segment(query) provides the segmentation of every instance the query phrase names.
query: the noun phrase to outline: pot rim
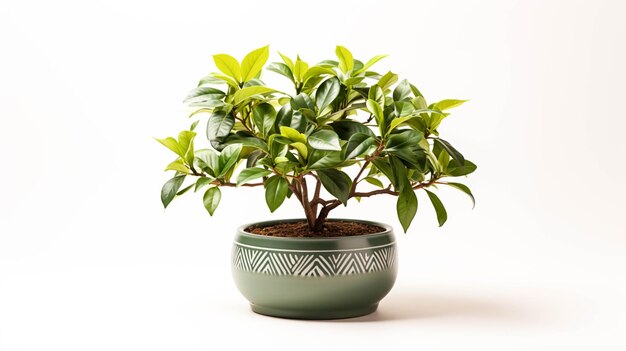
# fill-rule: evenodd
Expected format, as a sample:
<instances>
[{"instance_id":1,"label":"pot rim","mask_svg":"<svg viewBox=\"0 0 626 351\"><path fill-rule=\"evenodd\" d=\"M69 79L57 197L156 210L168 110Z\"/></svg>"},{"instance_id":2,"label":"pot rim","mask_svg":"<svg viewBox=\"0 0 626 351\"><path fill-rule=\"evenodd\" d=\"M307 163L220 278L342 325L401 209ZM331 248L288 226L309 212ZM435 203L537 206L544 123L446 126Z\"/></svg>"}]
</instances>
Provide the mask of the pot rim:
<instances>
[{"instance_id":1,"label":"pot rim","mask_svg":"<svg viewBox=\"0 0 626 351\"><path fill-rule=\"evenodd\" d=\"M279 219L248 223L237 228L237 234L253 238L257 238L266 240L304 242L330 240L336 240L362 238L368 238L393 234L393 229L389 224L378 222L358 219L342 218L335 218L329 219L326 221L346 221L360 223L379 227L384 229L383 231L376 233L348 236L313 237L278 237L262 235L247 232L245 229L254 225L267 226L278 223L288 223L302 221L306 221L306 218L291 218L287 219Z\"/></svg>"}]
</instances>

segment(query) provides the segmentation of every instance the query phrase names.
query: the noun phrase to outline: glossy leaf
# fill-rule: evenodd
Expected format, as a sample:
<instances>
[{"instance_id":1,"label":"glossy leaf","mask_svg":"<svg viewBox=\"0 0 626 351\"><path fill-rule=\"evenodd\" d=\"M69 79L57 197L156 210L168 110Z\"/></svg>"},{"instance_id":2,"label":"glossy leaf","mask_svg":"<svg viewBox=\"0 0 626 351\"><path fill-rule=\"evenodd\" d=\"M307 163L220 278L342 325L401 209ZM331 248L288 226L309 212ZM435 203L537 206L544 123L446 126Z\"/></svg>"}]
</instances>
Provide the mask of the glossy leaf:
<instances>
[{"instance_id":1,"label":"glossy leaf","mask_svg":"<svg viewBox=\"0 0 626 351\"><path fill-rule=\"evenodd\" d=\"M382 182L379 179L369 176L362 179L373 185L382 188L384 188L384 186Z\"/></svg>"},{"instance_id":2,"label":"glossy leaf","mask_svg":"<svg viewBox=\"0 0 626 351\"><path fill-rule=\"evenodd\" d=\"M206 186L211 185L212 183L215 179L211 177L207 177L204 176L200 177L196 180L194 192L196 192L202 188Z\"/></svg>"},{"instance_id":3,"label":"glossy leaf","mask_svg":"<svg viewBox=\"0 0 626 351\"><path fill-rule=\"evenodd\" d=\"M279 52L278 52L281 57L287 66L293 71L294 67L295 67L293 61L287 56Z\"/></svg>"},{"instance_id":4,"label":"glossy leaf","mask_svg":"<svg viewBox=\"0 0 626 351\"><path fill-rule=\"evenodd\" d=\"M203 149L195 151L195 158L194 163L196 167L208 173L213 176L217 176L220 170L219 163L219 158L217 154L214 150L208 149Z\"/></svg>"},{"instance_id":5,"label":"glossy leaf","mask_svg":"<svg viewBox=\"0 0 626 351\"><path fill-rule=\"evenodd\" d=\"M398 218L402 226L405 233L406 233L416 214L418 206L418 201L416 195L414 191L411 187L405 187L399 194L396 205Z\"/></svg>"},{"instance_id":6,"label":"glossy leaf","mask_svg":"<svg viewBox=\"0 0 626 351\"><path fill-rule=\"evenodd\" d=\"M334 101L337 97L339 93L340 89L340 85L339 81L335 78L330 78L323 82L318 88L315 97L315 101L318 111L322 111Z\"/></svg>"},{"instance_id":7,"label":"glossy leaf","mask_svg":"<svg viewBox=\"0 0 626 351\"><path fill-rule=\"evenodd\" d=\"M242 149L242 145L238 144L229 145L224 148L219 156L220 173L219 173L218 177L224 176L236 163L239 159L240 154Z\"/></svg>"},{"instance_id":8,"label":"glossy leaf","mask_svg":"<svg viewBox=\"0 0 626 351\"><path fill-rule=\"evenodd\" d=\"M255 167L251 168L246 168L240 172L237 178L237 186L248 182L252 180L270 175L273 172L262 168Z\"/></svg>"},{"instance_id":9,"label":"glossy leaf","mask_svg":"<svg viewBox=\"0 0 626 351\"><path fill-rule=\"evenodd\" d=\"M404 100L408 98L412 92L409 82L405 79L400 82L396 87L393 92L393 100L396 101L400 101Z\"/></svg>"},{"instance_id":10,"label":"glossy leaf","mask_svg":"<svg viewBox=\"0 0 626 351\"><path fill-rule=\"evenodd\" d=\"M222 99L225 95L224 91L210 87L202 86L196 88L189 92L184 101L186 103L193 99L198 99L196 98L202 97L206 99L218 100Z\"/></svg>"},{"instance_id":11,"label":"glossy leaf","mask_svg":"<svg viewBox=\"0 0 626 351\"><path fill-rule=\"evenodd\" d=\"M350 159L354 158L363 154L374 144L375 140L372 136L362 133L357 133L352 135L348 141L346 148L345 159Z\"/></svg>"},{"instance_id":12,"label":"glossy leaf","mask_svg":"<svg viewBox=\"0 0 626 351\"><path fill-rule=\"evenodd\" d=\"M259 131L266 137L273 132L274 127L276 120L277 113L274 107L268 103L262 103L253 107L253 119L254 123Z\"/></svg>"},{"instance_id":13,"label":"glossy leaf","mask_svg":"<svg viewBox=\"0 0 626 351\"><path fill-rule=\"evenodd\" d=\"M384 113L382 107L375 101L371 99L368 99L366 103L368 111L373 114L376 120L382 135L385 127L384 117Z\"/></svg>"},{"instance_id":14,"label":"glossy leaf","mask_svg":"<svg viewBox=\"0 0 626 351\"><path fill-rule=\"evenodd\" d=\"M207 138L211 141L218 141L228 135L232 129L235 123L233 116L225 113L221 111L217 111L212 114L207 124Z\"/></svg>"},{"instance_id":15,"label":"glossy leaf","mask_svg":"<svg viewBox=\"0 0 626 351\"><path fill-rule=\"evenodd\" d=\"M353 134L357 133L361 133L369 135L373 137L375 136L371 129L359 122L348 120L340 120L330 124L331 128L332 127L342 140L348 140Z\"/></svg>"},{"instance_id":16,"label":"glossy leaf","mask_svg":"<svg viewBox=\"0 0 626 351\"><path fill-rule=\"evenodd\" d=\"M203 197L203 202L205 207L211 216L213 215L218 206L221 199L221 191L219 187L210 187L205 193Z\"/></svg>"},{"instance_id":17,"label":"glossy leaf","mask_svg":"<svg viewBox=\"0 0 626 351\"><path fill-rule=\"evenodd\" d=\"M183 160L179 158L179 159L176 160L172 162L166 167L165 171L172 170L185 174L189 174L189 168L185 165Z\"/></svg>"},{"instance_id":18,"label":"glossy leaf","mask_svg":"<svg viewBox=\"0 0 626 351\"><path fill-rule=\"evenodd\" d=\"M383 90L380 86L376 85L374 85L369 89L368 94L368 99L370 99L378 103L381 107L385 105L385 95Z\"/></svg>"},{"instance_id":19,"label":"glossy leaf","mask_svg":"<svg viewBox=\"0 0 626 351\"><path fill-rule=\"evenodd\" d=\"M303 134L301 133L297 130L293 128L285 126L280 126L282 127L279 127L281 135L289 139L290 141L295 142L306 143L307 141L307 137Z\"/></svg>"},{"instance_id":20,"label":"glossy leaf","mask_svg":"<svg viewBox=\"0 0 626 351\"><path fill-rule=\"evenodd\" d=\"M334 196L338 199L345 205L347 205L347 203L352 185L352 181L350 177L345 173L339 170L330 168L332 169L321 169L316 171L317 174L323 186L330 194Z\"/></svg>"},{"instance_id":21,"label":"glossy leaf","mask_svg":"<svg viewBox=\"0 0 626 351\"><path fill-rule=\"evenodd\" d=\"M357 74L359 74L365 71L382 59L388 56L389 55L376 55L365 63L362 68L355 72L355 76Z\"/></svg>"},{"instance_id":22,"label":"glossy leaf","mask_svg":"<svg viewBox=\"0 0 626 351\"><path fill-rule=\"evenodd\" d=\"M239 90L234 93L233 100L234 104L237 105L246 100L256 95L266 94L269 93L276 92L276 90L265 86L249 86L251 87L246 87Z\"/></svg>"},{"instance_id":23,"label":"glossy leaf","mask_svg":"<svg viewBox=\"0 0 626 351\"><path fill-rule=\"evenodd\" d=\"M289 67L285 64L277 62L267 65L267 69L274 72L278 73L286 77L292 81L293 82L294 82L294 78L293 73Z\"/></svg>"},{"instance_id":24,"label":"glossy leaf","mask_svg":"<svg viewBox=\"0 0 626 351\"><path fill-rule=\"evenodd\" d=\"M447 99L438 102L433 105L433 108L439 110L443 111L457 107L468 101L468 100Z\"/></svg>"},{"instance_id":25,"label":"glossy leaf","mask_svg":"<svg viewBox=\"0 0 626 351\"><path fill-rule=\"evenodd\" d=\"M354 60L352 55L350 51L344 47L342 46L337 46L335 52L337 57L339 61L339 69L344 73L346 73L352 70L354 66Z\"/></svg>"},{"instance_id":26,"label":"glossy leaf","mask_svg":"<svg viewBox=\"0 0 626 351\"><path fill-rule=\"evenodd\" d=\"M183 183L186 175L179 175L172 178L166 182L163 186L161 190L161 201L165 209L169 204L173 200Z\"/></svg>"},{"instance_id":27,"label":"glossy leaf","mask_svg":"<svg viewBox=\"0 0 626 351\"><path fill-rule=\"evenodd\" d=\"M307 165L307 168L312 169L322 169L335 167L343 162L343 160L341 157L341 152L337 151L312 150L309 154Z\"/></svg>"},{"instance_id":28,"label":"glossy leaf","mask_svg":"<svg viewBox=\"0 0 626 351\"><path fill-rule=\"evenodd\" d=\"M269 56L269 45L261 48L254 50L246 55L242 61L241 66L241 71L242 81L246 82L256 77L261 71Z\"/></svg>"},{"instance_id":29,"label":"glossy leaf","mask_svg":"<svg viewBox=\"0 0 626 351\"><path fill-rule=\"evenodd\" d=\"M444 206L441 201L437 195L425 189L424 189L428 195L429 198L436 212L438 222L440 227L446 222L447 218L447 212Z\"/></svg>"},{"instance_id":30,"label":"glossy leaf","mask_svg":"<svg viewBox=\"0 0 626 351\"><path fill-rule=\"evenodd\" d=\"M184 157L185 155L186 150L182 150L182 149L175 138L171 137L166 137L168 138L160 139L156 138L157 141L181 157Z\"/></svg>"},{"instance_id":31,"label":"glossy leaf","mask_svg":"<svg viewBox=\"0 0 626 351\"><path fill-rule=\"evenodd\" d=\"M395 74L390 71L384 75L380 78L377 84L379 86L385 91L391 87L392 85L396 83L398 79L398 75Z\"/></svg>"},{"instance_id":32,"label":"glossy leaf","mask_svg":"<svg viewBox=\"0 0 626 351\"><path fill-rule=\"evenodd\" d=\"M477 169L477 165L466 159L464 165L460 165L459 161L452 159L449 164L446 171L446 174L452 176L464 176L469 174L473 172Z\"/></svg>"},{"instance_id":33,"label":"glossy leaf","mask_svg":"<svg viewBox=\"0 0 626 351\"><path fill-rule=\"evenodd\" d=\"M266 202L271 212L274 212L284 201L287 195L288 191L288 183L286 179L278 175L274 175L268 179L265 183L265 196Z\"/></svg>"},{"instance_id":34,"label":"glossy leaf","mask_svg":"<svg viewBox=\"0 0 626 351\"><path fill-rule=\"evenodd\" d=\"M342 149L340 144L338 135L334 131L325 129L321 129L310 135L308 139L308 142L311 147L318 150L339 151Z\"/></svg>"},{"instance_id":35,"label":"glossy leaf","mask_svg":"<svg viewBox=\"0 0 626 351\"><path fill-rule=\"evenodd\" d=\"M433 143L437 144L447 151L450 156L459 163L459 165L463 166L465 162L464 156L451 145L451 144L444 140L439 138L435 138Z\"/></svg>"},{"instance_id":36,"label":"glossy leaf","mask_svg":"<svg viewBox=\"0 0 626 351\"><path fill-rule=\"evenodd\" d=\"M218 54L213 56L214 61L218 69L227 76L233 78L236 82L241 82L241 68L239 62L233 57L229 55L225 54Z\"/></svg>"},{"instance_id":37,"label":"glossy leaf","mask_svg":"<svg viewBox=\"0 0 626 351\"><path fill-rule=\"evenodd\" d=\"M412 130L406 130L400 133L390 135L384 150L389 151L393 151L409 147L415 147L423 137L422 133Z\"/></svg>"}]
</instances>

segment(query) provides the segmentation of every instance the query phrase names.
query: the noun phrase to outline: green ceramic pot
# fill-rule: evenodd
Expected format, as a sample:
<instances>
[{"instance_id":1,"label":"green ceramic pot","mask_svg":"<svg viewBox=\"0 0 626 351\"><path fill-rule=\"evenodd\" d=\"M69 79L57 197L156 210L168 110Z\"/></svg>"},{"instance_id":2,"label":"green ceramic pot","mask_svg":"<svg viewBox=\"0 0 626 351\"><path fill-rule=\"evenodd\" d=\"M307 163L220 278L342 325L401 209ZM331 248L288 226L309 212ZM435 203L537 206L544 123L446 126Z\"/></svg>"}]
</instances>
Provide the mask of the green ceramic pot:
<instances>
[{"instance_id":1,"label":"green ceramic pot","mask_svg":"<svg viewBox=\"0 0 626 351\"><path fill-rule=\"evenodd\" d=\"M232 260L232 271L236 285L242 294L250 301L252 310L258 313L271 316L302 319L326 319L347 318L365 315L375 311L380 300L391 290L397 276L397 262L395 238L391 227L380 223L356 220L348 220L382 227L386 230L380 233L346 237L314 238L293 238L271 237L248 233L243 230L251 225L266 226L282 222L302 221L300 218L290 220L270 221L251 224L240 227L235 238Z\"/></svg>"}]
</instances>

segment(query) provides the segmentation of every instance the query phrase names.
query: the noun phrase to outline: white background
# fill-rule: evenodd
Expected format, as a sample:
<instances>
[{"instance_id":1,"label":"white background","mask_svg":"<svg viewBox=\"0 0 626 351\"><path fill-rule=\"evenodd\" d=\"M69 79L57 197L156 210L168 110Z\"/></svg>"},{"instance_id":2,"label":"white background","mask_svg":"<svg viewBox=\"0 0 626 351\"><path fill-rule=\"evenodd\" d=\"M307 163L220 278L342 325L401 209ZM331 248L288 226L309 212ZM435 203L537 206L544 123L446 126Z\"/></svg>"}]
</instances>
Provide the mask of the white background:
<instances>
[{"instance_id":1,"label":"white background","mask_svg":"<svg viewBox=\"0 0 626 351\"><path fill-rule=\"evenodd\" d=\"M88 2L58 1L3 1L0 12L0 350L220 350L225 348L288 349L365 348L519 350L624 350L626 346L626 264L624 154L624 95L626 91L626 3L618 1L317 1ZM390 223L397 229L401 263L397 284L374 315L353 320L314 322L274 319L253 314L232 283L228 262L234 229L244 223L274 218L301 217L299 208L292 201L271 216L265 205L261 189L226 189L215 218L208 217L198 194L176 200L163 212L158 193L168 175L161 171L173 156L151 138L172 135L189 125L181 100L200 78L214 69L211 54L226 52L241 58L248 50L271 43L272 61L279 59L276 50L314 62L333 56L336 43L349 47L362 61L382 52L391 56L377 65L380 71L391 69L414 82L431 102L448 97L472 99L444 122L441 132L480 167L466 182L478 197L475 211L461 192L441 191L451 219L438 229L433 211L422 195L417 218L407 235L401 233L392 196L372 198L334 212L332 216L369 219Z\"/></svg>"}]
</instances>

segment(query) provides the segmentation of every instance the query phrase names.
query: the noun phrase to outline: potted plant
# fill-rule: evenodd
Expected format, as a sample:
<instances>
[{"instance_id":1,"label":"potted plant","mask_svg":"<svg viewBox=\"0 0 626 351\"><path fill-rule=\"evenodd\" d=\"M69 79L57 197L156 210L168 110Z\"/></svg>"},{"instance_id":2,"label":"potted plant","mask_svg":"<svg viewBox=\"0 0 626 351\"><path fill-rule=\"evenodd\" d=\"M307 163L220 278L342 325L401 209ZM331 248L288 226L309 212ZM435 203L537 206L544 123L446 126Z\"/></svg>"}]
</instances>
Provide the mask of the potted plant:
<instances>
[{"instance_id":1,"label":"potted plant","mask_svg":"<svg viewBox=\"0 0 626 351\"><path fill-rule=\"evenodd\" d=\"M165 169L176 172L162 187L161 200L166 208L174 198L191 190L203 192L203 204L211 216L220 203L222 187L264 187L265 199L270 211L274 212L289 197L303 208L304 219L275 220L241 226L237 231L234 244L232 268L236 284L256 313L293 318L322 319L352 317L372 313L394 284L397 266L395 241L391 226L363 220L327 219L332 210L353 201L380 195L397 196L397 207L385 211L396 212L405 233L415 216L418 205L416 191L424 191L435 209L439 225L443 225L448 215L438 196L431 190L438 185L454 187L474 199L468 186L447 180L472 173L477 167L439 135L438 128L449 114L449 110L462 104L463 100L444 100L430 104L415 86L391 72L380 74L370 68L385 56L376 56L365 62L354 59L350 51L339 45L336 49L337 60L325 60L315 65L280 54L282 61L269 64L265 69L283 75L293 86L293 91L281 91L265 84L260 78L270 52L268 46L251 51L240 62L231 56L223 54L213 56L218 72L203 78L184 101L194 109L190 117L201 118L176 136L157 140L177 155ZM211 147L196 148L196 126L207 117L206 136Z\"/></svg>"}]
</instances>

